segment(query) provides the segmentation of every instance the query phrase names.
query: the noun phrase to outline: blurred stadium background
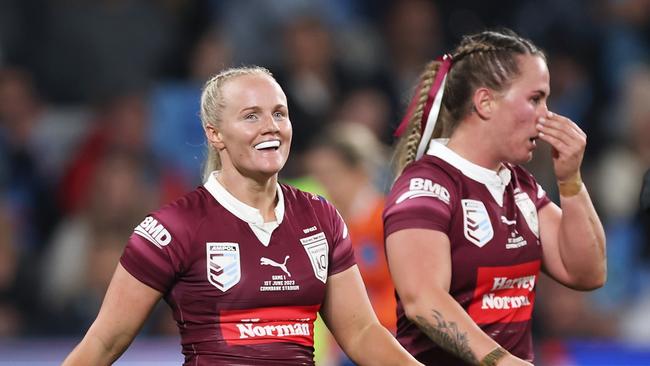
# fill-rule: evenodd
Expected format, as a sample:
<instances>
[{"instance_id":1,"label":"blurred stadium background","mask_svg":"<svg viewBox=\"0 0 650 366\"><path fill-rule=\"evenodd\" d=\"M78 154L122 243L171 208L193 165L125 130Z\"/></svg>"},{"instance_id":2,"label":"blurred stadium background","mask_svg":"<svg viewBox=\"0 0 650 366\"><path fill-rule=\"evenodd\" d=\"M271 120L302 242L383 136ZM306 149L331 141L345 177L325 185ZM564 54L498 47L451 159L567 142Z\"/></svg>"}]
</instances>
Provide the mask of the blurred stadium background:
<instances>
[{"instance_id":1,"label":"blurred stadium background","mask_svg":"<svg viewBox=\"0 0 650 366\"><path fill-rule=\"evenodd\" d=\"M380 228L374 205L388 189L391 179L388 167L391 136L424 63L451 48L462 34L504 25L528 37L547 51L551 76L550 108L575 120L590 136L582 173L606 228L609 265L607 286L592 293L571 292L545 279L540 280L535 315L535 341L539 365L650 365L650 221L637 208L641 178L650 163L650 0L506 0L502 1L358 0L159 0L0 0L0 365L57 365L80 339L95 316L126 239L145 214L198 185L205 147L198 117L198 103L202 82L221 69L230 65L260 64L274 72L288 96L294 135L292 157L281 178L330 197L351 225ZM118 365L161 365L182 363L175 326L164 304L158 308ZM390 328L390 284L383 269L381 243L369 232L354 245L377 312ZM545 189L557 200L548 147L542 146L529 166ZM323 330L317 343L319 366L344 364ZM346 154L326 146L345 146Z\"/></svg>"}]
</instances>

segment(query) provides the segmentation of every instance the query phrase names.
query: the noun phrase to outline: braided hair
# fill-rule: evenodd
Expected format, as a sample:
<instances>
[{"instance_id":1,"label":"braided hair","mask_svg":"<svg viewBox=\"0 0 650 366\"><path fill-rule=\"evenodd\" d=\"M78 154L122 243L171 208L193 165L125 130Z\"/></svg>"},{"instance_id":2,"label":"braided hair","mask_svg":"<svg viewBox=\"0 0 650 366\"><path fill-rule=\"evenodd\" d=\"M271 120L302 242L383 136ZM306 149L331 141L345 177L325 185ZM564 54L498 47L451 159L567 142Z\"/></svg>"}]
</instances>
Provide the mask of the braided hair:
<instances>
[{"instance_id":1,"label":"braided hair","mask_svg":"<svg viewBox=\"0 0 650 366\"><path fill-rule=\"evenodd\" d=\"M451 53L453 65L447 75L439 118L440 122L436 126L432 136L434 138L450 136L459 122L472 111L472 95L477 88L487 87L497 92L505 91L520 74L517 55L533 55L545 58L543 52L530 41L507 29L495 31L487 31L465 36L455 50ZM406 131L398 140L393 159L395 174L399 175L404 167L415 160L417 148L420 142L422 128L423 112L429 91L441 64L441 61L431 61L425 68L420 78L420 88L416 91L417 103L408 123Z\"/></svg>"}]
</instances>

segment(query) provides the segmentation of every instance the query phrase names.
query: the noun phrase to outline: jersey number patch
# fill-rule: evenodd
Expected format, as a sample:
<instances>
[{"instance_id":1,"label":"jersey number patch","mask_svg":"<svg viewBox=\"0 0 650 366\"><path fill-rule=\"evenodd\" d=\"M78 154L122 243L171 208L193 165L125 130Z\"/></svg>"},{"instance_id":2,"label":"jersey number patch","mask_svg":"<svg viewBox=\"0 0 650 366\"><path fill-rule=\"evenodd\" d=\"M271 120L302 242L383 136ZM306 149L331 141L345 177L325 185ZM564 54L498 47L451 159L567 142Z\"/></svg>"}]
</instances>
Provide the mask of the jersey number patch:
<instances>
[{"instance_id":1,"label":"jersey number patch","mask_svg":"<svg viewBox=\"0 0 650 366\"><path fill-rule=\"evenodd\" d=\"M321 232L314 235L300 239L301 242L310 259L315 276L325 284L327 280L328 270L328 261L329 247L324 233Z\"/></svg>"}]
</instances>

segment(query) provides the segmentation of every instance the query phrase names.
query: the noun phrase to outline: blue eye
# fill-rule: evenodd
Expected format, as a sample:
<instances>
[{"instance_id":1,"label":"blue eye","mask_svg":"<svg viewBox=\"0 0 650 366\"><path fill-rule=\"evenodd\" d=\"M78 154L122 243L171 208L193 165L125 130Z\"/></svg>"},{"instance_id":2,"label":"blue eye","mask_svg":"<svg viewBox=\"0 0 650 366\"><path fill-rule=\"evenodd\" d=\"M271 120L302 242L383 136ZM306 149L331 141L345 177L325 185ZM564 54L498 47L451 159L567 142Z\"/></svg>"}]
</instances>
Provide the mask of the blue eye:
<instances>
[{"instance_id":1,"label":"blue eye","mask_svg":"<svg viewBox=\"0 0 650 366\"><path fill-rule=\"evenodd\" d=\"M257 120L257 115L254 113L252 113L247 115L244 118L247 120Z\"/></svg>"}]
</instances>

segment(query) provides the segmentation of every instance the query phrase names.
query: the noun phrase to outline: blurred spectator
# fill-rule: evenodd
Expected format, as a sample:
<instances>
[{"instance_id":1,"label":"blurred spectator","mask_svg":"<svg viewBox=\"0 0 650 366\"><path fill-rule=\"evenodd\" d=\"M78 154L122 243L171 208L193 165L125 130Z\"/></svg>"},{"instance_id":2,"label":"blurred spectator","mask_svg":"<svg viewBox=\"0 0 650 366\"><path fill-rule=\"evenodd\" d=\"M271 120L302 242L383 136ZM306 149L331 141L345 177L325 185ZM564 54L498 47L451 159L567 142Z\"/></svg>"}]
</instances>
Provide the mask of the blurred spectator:
<instances>
[{"instance_id":1,"label":"blurred spectator","mask_svg":"<svg viewBox=\"0 0 650 366\"><path fill-rule=\"evenodd\" d=\"M81 132L79 121L72 113L55 112L43 105L37 94L30 75L27 71L16 68L0 68L0 180L4 185L4 194L16 227L16 237L15 242L20 251L41 248L57 220L57 209L53 191L63 165L68 157L73 144Z\"/></svg>"},{"instance_id":2,"label":"blurred spectator","mask_svg":"<svg viewBox=\"0 0 650 366\"><path fill-rule=\"evenodd\" d=\"M444 48L442 30L440 22L440 15L436 3L426 0L404 0L393 3L387 10L385 17L384 31L386 36L386 43L387 47L385 57L388 68L387 72L393 81L393 88L403 95L410 93L412 86L418 78L420 72L426 63L440 54ZM408 96L400 99L408 103Z\"/></svg>"},{"instance_id":3,"label":"blurred spectator","mask_svg":"<svg viewBox=\"0 0 650 366\"><path fill-rule=\"evenodd\" d=\"M69 103L86 102L104 97L112 93L143 87L151 81L161 64L162 57L166 52L166 48L173 44L172 24L162 2L133 0L69 1L56 0L44 2L38 12L45 18L37 26L43 34L37 35L39 43L28 45L31 49L22 62L33 66L49 100Z\"/></svg>"},{"instance_id":4,"label":"blurred spectator","mask_svg":"<svg viewBox=\"0 0 650 366\"><path fill-rule=\"evenodd\" d=\"M19 257L18 252L13 242L13 227L2 201L0 203L0 339L19 335L23 332L25 319L28 316L18 300L16 292L19 287L17 281L19 266Z\"/></svg>"},{"instance_id":5,"label":"blurred spectator","mask_svg":"<svg viewBox=\"0 0 650 366\"><path fill-rule=\"evenodd\" d=\"M347 223L356 259L374 309L383 325L394 332L396 318L394 293L384 253L382 220L381 216L384 204L384 195L373 183L377 175L382 173L381 167L387 157L385 149L365 126L349 122L330 126L326 135L320 139L316 140L307 154L305 162L307 171L324 189L325 193Z\"/></svg>"},{"instance_id":6,"label":"blurred spectator","mask_svg":"<svg viewBox=\"0 0 650 366\"><path fill-rule=\"evenodd\" d=\"M192 185L199 185L201 176L204 150L204 134L199 117L199 105L202 85L209 79L223 68L231 66L232 62L232 51L231 46L219 30L210 29L201 36L191 50L188 62L188 73L187 78L179 80L167 80L157 85L151 96L151 105L152 121L155 121L150 137L153 150L157 160L168 162L179 168L184 180Z\"/></svg>"},{"instance_id":7,"label":"blurred spectator","mask_svg":"<svg viewBox=\"0 0 650 366\"><path fill-rule=\"evenodd\" d=\"M391 118L394 118L390 97L385 91L370 85L363 87L359 87L352 90L345 95L338 109L336 119L343 121L353 121L365 126L381 142L388 144L392 142Z\"/></svg>"},{"instance_id":8,"label":"blurred spectator","mask_svg":"<svg viewBox=\"0 0 650 366\"><path fill-rule=\"evenodd\" d=\"M648 59L650 43L650 1L644 0L601 0L599 17L594 20L603 24L603 39L602 49L603 53L599 70L608 87L609 95L615 97L625 88L625 80L629 68Z\"/></svg>"},{"instance_id":9,"label":"blurred spectator","mask_svg":"<svg viewBox=\"0 0 650 366\"><path fill-rule=\"evenodd\" d=\"M90 184L94 178L97 167L106 154L115 150L122 151L132 154L146 162L143 166L144 172L151 182L158 182L160 186L160 202L168 202L184 193L189 188L189 183L184 180L183 174L179 172L172 162L161 162L156 159L149 141L152 127L150 119L147 94L133 93L114 97L98 108L92 127L67 169L62 181L59 193L62 206L67 213L73 213L78 210L91 188Z\"/></svg>"},{"instance_id":10,"label":"blurred spectator","mask_svg":"<svg viewBox=\"0 0 650 366\"><path fill-rule=\"evenodd\" d=\"M650 345L650 320L646 310L650 295L647 284L650 279L650 261L642 255L650 246L650 241L644 228L647 223L639 213L638 200L644 173L650 166L650 96L650 65L644 64L630 69L617 110L617 124L625 138L605 150L595 172L594 180L598 183L595 192L606 220L609 266L608 285L601 294L599 303L608 307L610 311L622 314L621 331L624 338Z\"/></svg>"},{"instance_id":11,"label":"blurred spectator","mask_svg":"<svg viewBox=\"0 0 650 366\"><path fill-rule=\"evenodd\" d=\"M132 223L137 222L153 207L158 204L158 188L146 175L147 161L127 150L112 150L101 156L95 163L96 169L87 185L89 186L80 202L81 206L75 213L67 217L58 227L48 251L44 256L41 266L43 273L42 289L44 302L51 313L54 322L51 326L59 331L77 333L86 330L80 324L87 326L93 321L100 304L107 284L117 263L118 258L132 230Z\"/></svg>"},{"instance_id":12,"label":"blurred spectator","mask_svg":"<svg viewBox=\"0 0 650 366\"><path fill-rule=\"evenodd\" d=\"M310 15L296 17L286 24L283 30L285 53L284 65L276 74L279 82L283 85L291 108L291 118L293 129L292 151L296 154L300 154L304 152L313 138L318 135L327 125L334 107L341 97L342 91L347 89L355 80L342 66L336 59L332 42L332 34L325 24L317 17ZM290 159L284 173L290 176L300 175L299 167L295 163L295 159Z\"/></svg>"},{"instance_id":13,"label":"blurred spectator","mask_svg":"<svg viewBox=\"0 0 650 366\"><path fill-rule=\"evenodd\" d=\"M322 136L315 140L306 154L305 163L306 171L323 189L326 197L332 202L346 222L351 239L356 261L360 271L374 310L382 324L394 333L396 328L396 308L394 292L384 253L382 213L384 205L384 195L374 184L377 177L385 172L382 167L387 156L385 148L365 125L352 122L344 122L330 125ZM351 364L342 352L339 352L340 364L345 365Z\"/></svg>"}]
</instances>

